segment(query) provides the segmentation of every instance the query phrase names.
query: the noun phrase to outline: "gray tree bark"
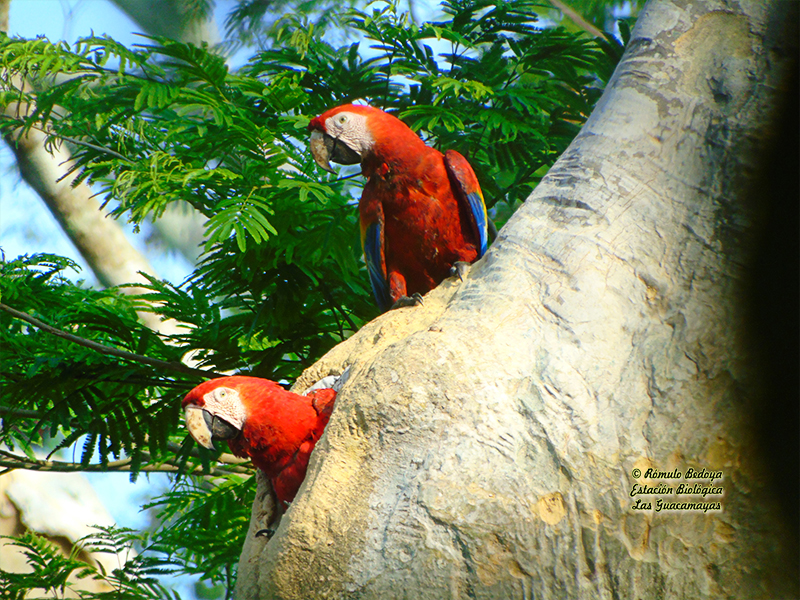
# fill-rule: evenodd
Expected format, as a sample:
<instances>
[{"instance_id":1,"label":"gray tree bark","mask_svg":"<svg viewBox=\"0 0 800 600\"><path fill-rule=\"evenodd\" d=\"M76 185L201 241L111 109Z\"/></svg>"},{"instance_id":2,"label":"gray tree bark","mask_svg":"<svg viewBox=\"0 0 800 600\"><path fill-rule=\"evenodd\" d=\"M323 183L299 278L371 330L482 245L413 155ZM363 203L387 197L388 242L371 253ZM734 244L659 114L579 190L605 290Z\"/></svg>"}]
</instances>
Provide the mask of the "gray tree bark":
<instances>
[{"instance_id":1,"label":"gray tree bark","mask_svg":"<svg viewBox=\"0 0 800 600\"><path fill-rule=\"evenodd\" d=\"M272 539L249 537L240 561L238 598L787 598L799 596L792 542L757 454L751 415L761 397L756 362L747 340L742 292L753 247L757 209L747 199L795 40L784 31L795 19L793 2L664 0L646 4L628 49L596 110L579 135L462 284L450 280L426 296L424 306L390 311L330 352L297 383L298 388L351 364L352 372L312 459L305 483ZM680 483L723 488L722 494L675 496L664 490L632 496L633 485L677 487ZM720 510L656 510L658 502L720 503ZM268 495L254 506L252 530L260 528L269 508ZM688 469L722 472L713 484L687 475ZM648 470L681 472L681 478L657 478ZM637 498L652 506L634 510Z\"/></svg>"}]
</instances>

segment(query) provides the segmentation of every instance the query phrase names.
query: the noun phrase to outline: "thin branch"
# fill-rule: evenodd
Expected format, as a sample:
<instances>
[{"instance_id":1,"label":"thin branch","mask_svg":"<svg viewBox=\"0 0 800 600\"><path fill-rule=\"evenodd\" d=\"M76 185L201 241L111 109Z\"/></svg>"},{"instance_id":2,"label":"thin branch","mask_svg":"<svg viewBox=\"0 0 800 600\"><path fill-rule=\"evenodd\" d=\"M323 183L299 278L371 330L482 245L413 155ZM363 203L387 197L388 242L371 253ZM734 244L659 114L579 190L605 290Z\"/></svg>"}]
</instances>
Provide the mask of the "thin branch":
<instances>
[{"instance_id":1,"label":"thin branch","mask_svg":"<svg viewBox=\"0 0 800 600\"><path fill-rule=\"evenodd\" d=\"M321 289L322 293L336 317L340 335L344 338L344 333L338 316L336 316L337 310L347 322L353 332L359 329L355 324L347 313L342 307L341 305L335 303L328 286L325 282L322 282Z\"/></svg>"},{"instance_id":2,"label":"thin branch","mask_svg":"<svg viewBox=\"0 0 800 600\"><path fill-rule=\"evenodd\" d=\"M14 409L0 405L0 417L7 416L30 419L38 419L40 420L44 418L45 413L40 411L21 409Z\"/></svg>"},{"instance_id":3,"label":"thin branch","mask_svg":"<svg viewBox=\"0 0 800 600\"><path fill-rule=\"evenodd\" d=\"M165 370L169 370L206 378L222 377L223 375L216 372L193 368L181 363L160 360L115 348L77 336L51 326L25 313L16 310L0 302L0 309L48 333L103 354L137 362Z\"/></svg>"},{"instance_id":4,"label":"thin branch","mask_svg":"<svg viewBox=\"0 0 800 600\"><path fill-rule=\"evenodd\" d=\"M561 0L549 0L551 4L571 20L581 29L595 37L605 38L607 36L604 33L592 24L587 21L576 11Z\"/></svg>"},{"instance_id":5,"label":"thin branch","mask_svg":"<svg viewBox=\"0 0 800 600\"><path fill-rule=\"evenodd\" d=\"M68 142L72 144L89 148L109 155L130 164L132 161L127 157L109 148L67 136L47 129L42 126L30 125L29 128L40 132L48 136L51 136L63 142ZM26 123L24 119L18 117L4 116L0 115L0 119L16 123L20 127L25 127ZM69 176L72 172L66 172L60 179Z\"/></svg>"},{"instance_id":6,"label":"thin branch","mask_svg":"<svg viewBox=\"0 0 800 600\"><path fill-rule=\"evenodd\" d=\"M31 419L44 420L47 416L47 412L33 410L12 408L4 406L0 406L0 418L6 416ZM221 453L217 459L218 462L228 465L241 465L249 463L249 459L241 458L229 453ZM182 445L175 442L167 441L166 445L167 449L177 454L182 451ZM199 458L199 451L194 447L188 454L193 457ZM69 425L73 426L74 419ZM5 452L0 449L0 453Z\"/></svg>"},{"instance_id":7,"label":"thin branch","mask_svg":"<svg viewBox=\"0 0 800 600\"><path fill-rule=\"evenodd\" d=\"M129 158L113 150L104 146L101 146L60 134L56 133L54 136L63 141L69 142L75 145L86 147L92 149L108 154L113 157L117 158L129 164L133 163ZM68 173L63 176L66 177Z\"/></svg>"},{"instance_id":8,"label":"thin branch","mask_svg":"<svg viewBox=\"0 0 800 600\"><path fill-rule=\"evenodd\" d=\"M131 457L109 462L105 464L94 464L84 465L80 463L34 459L12 453L4 450L0 450L0 455L6 458L0 458L0 467L6 467L1 474L16 469L21 469L52 472L129 472L133 470ZM254 470L241 464L224 463L225 467L213 467L205 474L201 465L185 472L188 474L195 474L217 476L233 473L246 474L251 474ZM175 473L182 469L178 466L168 461L161 464L154 464L142 465L136 472L160 472ZM233 460L239 460L235 456Z\"/></svg>"},{"instance_id":9,"label":"thin branch","mask_svg":"<svg viewBox=\"0 0 800 600\"><path fill-rule=\"evenodd\" d=\"M229 453L222 453L216 458L217 462L231 466L242 466L251 465L250 459L241 458ZM189 456L199 457L199 453L195 448L189 452Z\"/></svg>"},{"instance_id":10,"label":"thin branch","mask_svg":"<svg viewBox=\"0 0 800 600\"><path fill-rule=\"evenodd\" d=\"M330 182L331 183L336 183L341 181L345 181L351 179L353 179L362 175L361 171L357 172L350 175L344 176L339 176L335 179Z\"/></svg>"}]
</instances>

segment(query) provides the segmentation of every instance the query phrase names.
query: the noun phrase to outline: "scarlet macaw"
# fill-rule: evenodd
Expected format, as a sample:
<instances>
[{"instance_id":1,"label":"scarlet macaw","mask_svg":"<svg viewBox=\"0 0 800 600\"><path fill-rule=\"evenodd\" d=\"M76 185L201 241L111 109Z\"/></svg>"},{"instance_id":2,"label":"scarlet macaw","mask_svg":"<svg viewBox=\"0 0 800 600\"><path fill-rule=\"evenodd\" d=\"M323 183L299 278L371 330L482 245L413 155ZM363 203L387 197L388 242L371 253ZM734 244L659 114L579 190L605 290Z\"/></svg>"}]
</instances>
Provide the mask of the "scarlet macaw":
<instances>
[{"instance_id":1,"label":"scarlet macaw","mask_svg":"<svg viewBox=\"0 0 800 600\"><path fill-rule=\"evenodd\" d=\"M361 164L363 175L368 178L359 205L362 244L372 288L379 307L384 311L393 306L409 304L409 295L417 298L432 289L465 263L472 263L486 252L488 240L488 219L481 189L472 168L462 155L452 149L442 153L428 146L407 126L397 118L376 108L360 105L344 105L329 110L310 121L310 148L316 162L324 169L331 171L330 161L342 164Z\"/></svg>"},{"instance_id":2,"label":"scarlet macaw","mask_svg":"<svg viewBox=\"0 0 800 600\"><path fill-rule=\"evenodd\" d=\"M187 428L192 437L205 448L213 449L212 440L226 440L232 453L240 457L249 458L271 480L280 509L293 500L305 476L310 455L329 420L337 393L336 389L312 387L306 396L289 392L276 383L265 379L245 376L229 376L210 380L198 385L186 395L182 403Z\"/></svg>"}]
</instances>

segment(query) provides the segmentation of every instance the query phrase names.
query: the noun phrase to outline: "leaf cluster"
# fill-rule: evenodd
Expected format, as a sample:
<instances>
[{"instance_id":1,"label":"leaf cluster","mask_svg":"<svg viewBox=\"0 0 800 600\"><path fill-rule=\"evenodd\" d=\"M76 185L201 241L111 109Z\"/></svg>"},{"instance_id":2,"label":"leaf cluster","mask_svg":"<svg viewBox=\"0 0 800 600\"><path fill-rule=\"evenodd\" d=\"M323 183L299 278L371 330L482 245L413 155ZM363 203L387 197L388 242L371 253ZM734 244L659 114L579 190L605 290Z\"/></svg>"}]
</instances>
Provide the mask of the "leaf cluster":
<instances>
[{"instance_id":1,"label":"leaf cluster","mask_svg":"<svg viewBox=\"0 0 800 600\"><path fill-rule=\"evenodd\" d=\"M160 542L151 540L147 534L123 528L98 527L96 533L87 536L74 545L68 556L63 555L59 547L30 530L15 538L7 537L8 548L16 548L26 556L29 571L20 573L0 570L0 597L12 600L20 600L31 597L32 590L43 590L50 597L76 597L85 600L107 600L123 598L130 600L176 600L180 596L162 583L162 578L175 574L182 565L182 561L174 558L162 546ZM111 561L97 560L103 555L110 555ZM120 565L110 570L105 565L115 563ZM95 559L87 564L86 555ZM90 581L94 585L86 586L84 581Z\"/></svg>"},{"instance_id":2,"label":"leaf cluster","mask_svg":"<svg viewBox=\"0 0 800 600\"><path fill-rule=\"evenodd\" d=\"M51 255L34 255L0 263L0 301L24 313L36 313L49 325L72 336L137 357L146 357L156 364L146 364L134 359L108 355L41 331L6 312L0 310L0 416L3 420L0 441L8 450L0 450L0 466L9 467L24 455L29 468L45 467L35 450L48 445L51 455L80 441L82 451L73 468L51 466L55 470L79 470L96 466L108 468L111 461L135 477L141 469L183 472L203 468L208 471L212 455L196 450L179 427L180 398L201 379L199 375L180 371L183 349L168 342L138 322L135 310L147 307L135 297L121 295L117 290L95 290L82 288L65 279L64 270L78 268L71 260Z\"/></svg>"},{"instance_id":3,"label":"leaf cluster","mask_svg":"<svg viewBox=\"0 0 800 600\"><path fill-rule=\"evenodd\" d=\"M227 589L232 590L235 578L237 562L248 531L250 515L249 509L255 498L255 478L244 479L236 476L225 476L208 482L192 478L182 479L168 492L143 507L155 511L155 516L162 525L152 536L148 549L152 554L157 551L163 554L184 573L201 575L213 584L223 583Z\"/></svg>"}]
</instances>

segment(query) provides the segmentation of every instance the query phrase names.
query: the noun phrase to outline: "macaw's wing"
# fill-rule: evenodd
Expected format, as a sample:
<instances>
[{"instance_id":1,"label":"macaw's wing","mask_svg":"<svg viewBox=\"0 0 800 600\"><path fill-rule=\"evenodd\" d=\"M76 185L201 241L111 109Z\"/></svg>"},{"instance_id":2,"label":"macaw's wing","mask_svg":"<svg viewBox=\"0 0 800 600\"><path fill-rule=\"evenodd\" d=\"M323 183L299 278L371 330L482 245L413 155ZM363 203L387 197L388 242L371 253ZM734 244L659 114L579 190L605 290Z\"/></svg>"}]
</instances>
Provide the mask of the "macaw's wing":
<instances>
[{"instance_id":1,"label":"macaw's wing","mask_svg":"<svg viewBox=\"0 0 800 600\"><path fill-rule=\"evenodd\" d=\"M381 224L378 220L364 227L362 224L362 243L372 289L377 303L382 312L391 308L392 303L385 265L383 247L383 233Z\"/></svg>"},{"instance_id":2,"label":"macaw's wing","mask_svg":"<svg viewBox=\"0 0 800 600\"><path fill-rule=\"evenodd\" d=\"M486 252L488 241L488 217L482 193L478 181L472 168L465 158L455 150L447 150L444 156L444 163L456 197L470 219L476 241L479 259Z\"/></svg>"}]
</instances>

